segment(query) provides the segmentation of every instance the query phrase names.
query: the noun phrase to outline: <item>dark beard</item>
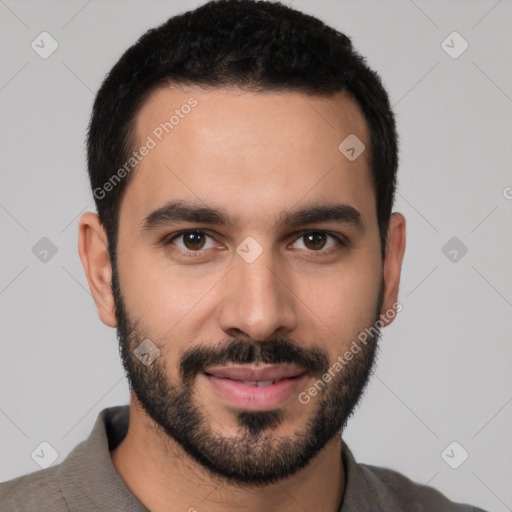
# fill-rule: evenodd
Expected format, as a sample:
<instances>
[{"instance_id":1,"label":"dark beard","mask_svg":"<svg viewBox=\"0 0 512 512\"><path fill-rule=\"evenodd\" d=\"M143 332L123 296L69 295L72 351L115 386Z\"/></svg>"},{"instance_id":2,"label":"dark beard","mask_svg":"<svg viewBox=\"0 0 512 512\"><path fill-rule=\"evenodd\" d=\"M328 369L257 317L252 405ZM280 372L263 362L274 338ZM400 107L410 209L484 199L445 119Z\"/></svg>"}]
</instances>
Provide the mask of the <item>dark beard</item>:
<instances>
[{"instance_id":1,"label":"dark beard","mask_svg":"<svg viewBox=\"0 0 512 512\"><path fill-rule=\"evenodd\" d=\"M359 352L311 401L314 410L306 425L291 436L276 437L273 432L283 421L283 410L259 411L238 411L237 416L240 435L228 437L212 431L212 421L194 402L193 387L196 376L210 365L263 363L278 364L291 363L308 371L311 376L320 379L331 367L326 351L316 347L306 349L284 339L276 339L257 344L245 339L235 339L216 347L198 345L185 352L180 359L180 386L170 386L168 376L172 374L166 367L164 357L157 358L147 367L134 354L134 350L146 337L138 329L138 322L133 322L128 318L119 285L116 266L113 260L112 286L118 323L117 330L121 358L131 390L147 413L160 428L216 479L220 478L246 486L260 486L274 483L293 474L305 466L323 449L325 445L344 429L363 393L366 384L373 370L377 345L380 333L376 327ZM383 296L382 285L375 309L375 322L379 319Z\"/></svg>"}]
</instances>

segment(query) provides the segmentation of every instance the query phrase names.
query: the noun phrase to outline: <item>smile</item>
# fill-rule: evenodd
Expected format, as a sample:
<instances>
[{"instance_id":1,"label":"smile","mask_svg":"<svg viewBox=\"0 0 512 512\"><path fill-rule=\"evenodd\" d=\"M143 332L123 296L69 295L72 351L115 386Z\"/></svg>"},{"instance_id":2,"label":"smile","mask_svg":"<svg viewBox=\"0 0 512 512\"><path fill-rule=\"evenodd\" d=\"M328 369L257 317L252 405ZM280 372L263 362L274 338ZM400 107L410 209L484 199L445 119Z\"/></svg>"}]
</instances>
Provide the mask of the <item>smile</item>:
<instances>
[{"instance_id":1,"label":"smile","mask_svg":"<svg viewBox=\"0 0 512 512\"><path fill-rule=\"evenodd\" d=\"M284 365L274 365L265 367L247 366L220 367L207 369L203 375L209 385L220 399L239 409L254 411L260 411L273 409L283 405L288 399L296 395L306 376L307 372L296 367Z\"/></svg>"}]
</instances>

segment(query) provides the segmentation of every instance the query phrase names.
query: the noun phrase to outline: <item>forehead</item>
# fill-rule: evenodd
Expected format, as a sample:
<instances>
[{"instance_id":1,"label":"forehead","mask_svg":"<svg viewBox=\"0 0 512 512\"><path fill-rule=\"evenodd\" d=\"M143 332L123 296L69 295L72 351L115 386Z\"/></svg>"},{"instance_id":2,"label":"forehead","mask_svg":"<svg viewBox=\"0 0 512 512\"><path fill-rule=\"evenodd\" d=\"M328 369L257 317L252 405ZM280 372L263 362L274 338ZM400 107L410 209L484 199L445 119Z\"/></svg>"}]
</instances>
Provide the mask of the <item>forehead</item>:
<instances>
[{"instance_id":1,"label":"forehead","mask_svg":"<svg viewBox=\"0 0 512 512\"><path fill-rule=\"evenodd\" d=\"M144 218L152 210L174 200L191 200L228 210L239 220L254 223L273 222L276 217L299 203L346 202L362 212L363 217L374 214L374 198L369 167L370 138L365 120L356 102L346 92L330 96L315 96L297 92L247 92L234 88L204 90L196 87L162 87L151 94L138 114L135 125L136 145L139 159L121 206L121 218L127 214L133 221ZM353 135L367 147L358 158L352 161L339 150L340 143Z\"/></svg>"}]
</instances>

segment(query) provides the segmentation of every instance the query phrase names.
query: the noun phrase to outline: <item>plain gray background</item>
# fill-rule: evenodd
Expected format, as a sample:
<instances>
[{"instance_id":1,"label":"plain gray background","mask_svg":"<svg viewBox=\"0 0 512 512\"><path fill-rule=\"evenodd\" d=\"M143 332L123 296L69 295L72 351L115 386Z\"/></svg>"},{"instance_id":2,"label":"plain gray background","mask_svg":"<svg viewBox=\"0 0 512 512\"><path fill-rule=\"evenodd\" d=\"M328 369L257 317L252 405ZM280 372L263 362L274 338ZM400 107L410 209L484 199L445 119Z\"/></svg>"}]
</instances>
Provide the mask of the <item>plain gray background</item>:
<instances>
[{"instance_id":1,"label":"plain gray background","mask_svg":"<svg viewBox=\"0 0 512 512\"><path fill-rule=\"evenodd\" d=\"M453 499L496 511L512 510L512 366L511 331L512 177L510 172L512 124L512 69L510 65L512 8L510 0L430 2L417 0L375 1L294 0L288 4L317 16L349 36L371 66L380 73L394 105L401 141L401 157L396 208L408 218L408 240L399 299L404 307L393 325L384 329L377 371L344 437L360 462L391 467L422 483L433 485ZM128 402L128 388L120 363L115 332L99 321L77 252L77 220L82 211L95 210L86 175L84 139L93 100L103 78L124 51L148 29L164 22L170 16L204 3L197 1L0 1L1 54L0 91L2 157L0 177L0 222L2 241L0 276L0 303L2 334L0 365L0 481L39 469L30 454L44 440L58 451L57 465L90 431L100 409ZM440 454L455 440L470 456L458 469L451 469ZM45 30L58 42L58 50L43 60L30 45ZM58 251L44 263L31 250L43 236L50 239ZM463 43L454 30L470 45L457 59L446 53L442 43L456 53ZM460 247L441 248L455 236ZM461 457L457 447L451 458Z\"/></svg>"}]
</instances>

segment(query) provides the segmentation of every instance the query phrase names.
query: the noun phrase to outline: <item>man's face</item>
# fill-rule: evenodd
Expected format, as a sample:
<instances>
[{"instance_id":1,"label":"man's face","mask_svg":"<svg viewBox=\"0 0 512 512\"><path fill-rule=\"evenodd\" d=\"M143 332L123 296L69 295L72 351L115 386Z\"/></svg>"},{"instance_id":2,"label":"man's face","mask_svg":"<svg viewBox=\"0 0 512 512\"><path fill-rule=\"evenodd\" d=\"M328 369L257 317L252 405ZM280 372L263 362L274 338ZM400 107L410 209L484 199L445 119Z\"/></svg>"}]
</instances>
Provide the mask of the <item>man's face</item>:
<instances>
[{"instance_id":1,"label":"man's face","mask_svg":"<svg viewBox=\"0 0 512 512\"><path fill-rule=\"evenodd\" d=\"M247 483L265 484L291 474L308 463L342 428L361 394L373 362L377 340L374 336L341 370L333 371L333 365L363 330L376 322L382 305L382 261L374 195L369 166L369 133L356 103L343 93L330 99L295 93L245 93L231 88L206 91L162 88L152 94L136 118L137 149L151 139L156 143L138 165L121 203L116 267L113 280L122 357L133 393L167 439L172 438L212 473ZM355 134L368 149L351 162L337 147L349 134ZM298 399L331 369L332 378L324 380L316 396L307 401ZM180 120L167 132L158 129L178 108ZM150 365L140 361L135 350L145 339L146 359L158 356ZM198 105L182 109L193 96ZM167 214L149 215L168 205ZM209 211L221 212L229 223ZM309 215L292 215L313 208Z\"/></svg>"}]
</instances>

